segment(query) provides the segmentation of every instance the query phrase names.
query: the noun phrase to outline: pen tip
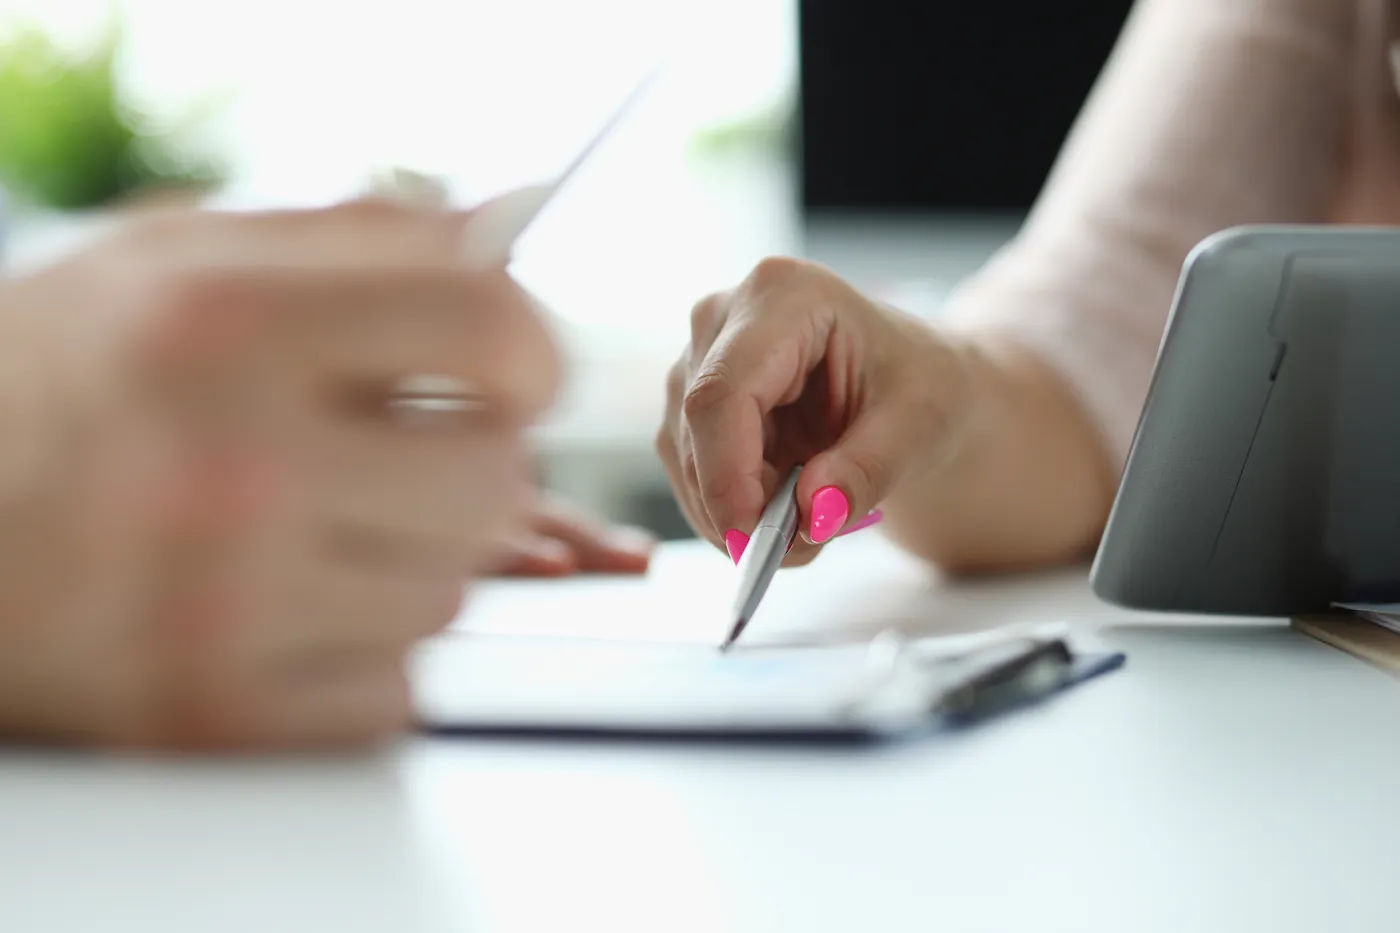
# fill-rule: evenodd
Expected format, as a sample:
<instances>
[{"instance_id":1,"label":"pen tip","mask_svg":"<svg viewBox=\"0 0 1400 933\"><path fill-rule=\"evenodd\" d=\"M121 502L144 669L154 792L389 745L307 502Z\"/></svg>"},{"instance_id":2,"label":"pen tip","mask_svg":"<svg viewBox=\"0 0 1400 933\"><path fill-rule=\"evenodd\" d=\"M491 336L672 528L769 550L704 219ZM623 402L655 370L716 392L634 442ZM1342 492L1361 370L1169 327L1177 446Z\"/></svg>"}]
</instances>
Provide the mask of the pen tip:
<instances>
[{"instance_id":1,"label":"pen tip","mask_svg":"<svg viewBox=\"0 0 1400 933\"><path fill-rule=\"evenodd\" d=\"M742 619L733 625L729 634L719 647L720 652L727 653L737 641L747 624L747 620Z\"/></svg>"}]
</instances>

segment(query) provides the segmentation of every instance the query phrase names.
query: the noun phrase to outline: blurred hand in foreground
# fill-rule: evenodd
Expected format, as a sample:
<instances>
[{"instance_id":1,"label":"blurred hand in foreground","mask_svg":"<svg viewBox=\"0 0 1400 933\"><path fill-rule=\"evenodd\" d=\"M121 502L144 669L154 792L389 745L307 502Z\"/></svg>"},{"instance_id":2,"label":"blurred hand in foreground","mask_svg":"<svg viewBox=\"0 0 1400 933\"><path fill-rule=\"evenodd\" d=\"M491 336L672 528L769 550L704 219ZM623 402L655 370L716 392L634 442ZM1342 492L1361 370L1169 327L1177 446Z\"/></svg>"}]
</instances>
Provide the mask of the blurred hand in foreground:
<instances>
[{"instance_id":1,"label":"blurred hand in foreground","mask_svg":"<svg viewBox=\"0 0 1400 933\"><path fill-rule=\"evenodd\" d=\"M500 542L527 522L532 496L524 433L557 392L558 351L533 305L503 269L468 275L456 258L470 214L370 200L325 209L238 214L171 212L138 219L69 259L26 277L0 281L0 731L13 738L139 747L260 748L356 743L392 734L411 719L405 653L454 617L466 584L501 565Z\"/></svg>"}]
</instances>

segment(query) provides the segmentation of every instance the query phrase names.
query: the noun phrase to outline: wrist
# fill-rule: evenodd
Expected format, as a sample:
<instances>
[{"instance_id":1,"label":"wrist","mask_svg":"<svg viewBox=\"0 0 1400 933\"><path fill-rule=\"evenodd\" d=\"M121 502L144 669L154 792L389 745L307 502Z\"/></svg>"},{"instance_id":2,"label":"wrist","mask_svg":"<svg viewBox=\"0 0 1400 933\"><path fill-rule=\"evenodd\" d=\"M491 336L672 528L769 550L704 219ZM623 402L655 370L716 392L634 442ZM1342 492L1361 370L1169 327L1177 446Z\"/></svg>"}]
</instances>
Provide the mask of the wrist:
<instances>
[{"instance_id":1,"label":"wrist","mask_svg":"<svg viewBox=\"0 0 1400 933\"><path fill-rule=\"evenodd\" d=\"M886 506L888 531L902 545L949 571L963 573L1010 571L1076 560L1093 551L1117 483L1095 426L1058 371L1013 338L995 333L962 332L949 337L947 345L958 370L957 389L961 396L950 403L947 441L924 468L915 471Z\"/></svg>"},{"instance_id":2,"label":"wrist","mask_svg":"<svg viewBox=\"0 0 1400 933\"><path fill-rule=\"evenodd\" d=\"M983 366L977 370L981 378L977 387L980 398L995 400L983 407L1000 416L1000 431L1015 430L1040 438L1047 452L1065 456L1074 461L1085 474L1107 488L1110 498L1117 485L1117 475L1112 454L1095 419L1062 371L1040 353L1012 335L989 332L969 337Z\"/></svg>"}]
</instances>

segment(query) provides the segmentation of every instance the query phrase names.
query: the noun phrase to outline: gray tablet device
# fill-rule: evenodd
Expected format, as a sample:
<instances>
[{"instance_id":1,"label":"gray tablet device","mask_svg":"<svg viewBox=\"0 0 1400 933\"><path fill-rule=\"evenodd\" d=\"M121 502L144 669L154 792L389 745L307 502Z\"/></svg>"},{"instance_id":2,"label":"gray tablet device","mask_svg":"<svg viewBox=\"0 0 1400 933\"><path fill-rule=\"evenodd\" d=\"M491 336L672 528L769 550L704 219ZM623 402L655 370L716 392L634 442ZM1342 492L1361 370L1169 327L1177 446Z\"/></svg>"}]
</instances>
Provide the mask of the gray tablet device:
<instances>
[{"instance_id":1,"label":"gray tablet device","mask_svg":"<svg viewBox=\"0 0 1400 933\"><path fill-rule=\"evenodd\" d=\"M1334 601L1400 601L1400 229L1308 227L1239 227L1210 237L1193 250L1185 263L1142 416L1092 572L1093 591L1118 606L1155 610L1281 616L1327 608Z\"/></svg>"}]
</instances>

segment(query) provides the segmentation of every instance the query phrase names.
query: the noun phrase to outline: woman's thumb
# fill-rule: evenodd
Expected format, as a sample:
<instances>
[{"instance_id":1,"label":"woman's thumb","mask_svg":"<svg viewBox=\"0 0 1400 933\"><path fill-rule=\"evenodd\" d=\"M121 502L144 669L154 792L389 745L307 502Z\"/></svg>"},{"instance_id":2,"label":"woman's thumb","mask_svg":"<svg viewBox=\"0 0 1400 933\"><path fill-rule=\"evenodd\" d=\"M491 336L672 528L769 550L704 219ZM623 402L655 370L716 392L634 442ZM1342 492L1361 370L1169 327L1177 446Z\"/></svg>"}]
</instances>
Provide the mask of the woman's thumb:
<instances>
[{"instance_id":1,"label":"woman's thumb","mask_svg":"<svg viewBox=\"0 0 1400 933\"><path fill-rule=\"evenodd\" d=\"M889 495L902 472L913 427L902 422L900 409L888 407L861 415L836 444L807 462L799 479L797 493L800 510L799 531L812 544L823 544L836 536L847 526L862 519Z\"/></svg>"}]
</instances>

